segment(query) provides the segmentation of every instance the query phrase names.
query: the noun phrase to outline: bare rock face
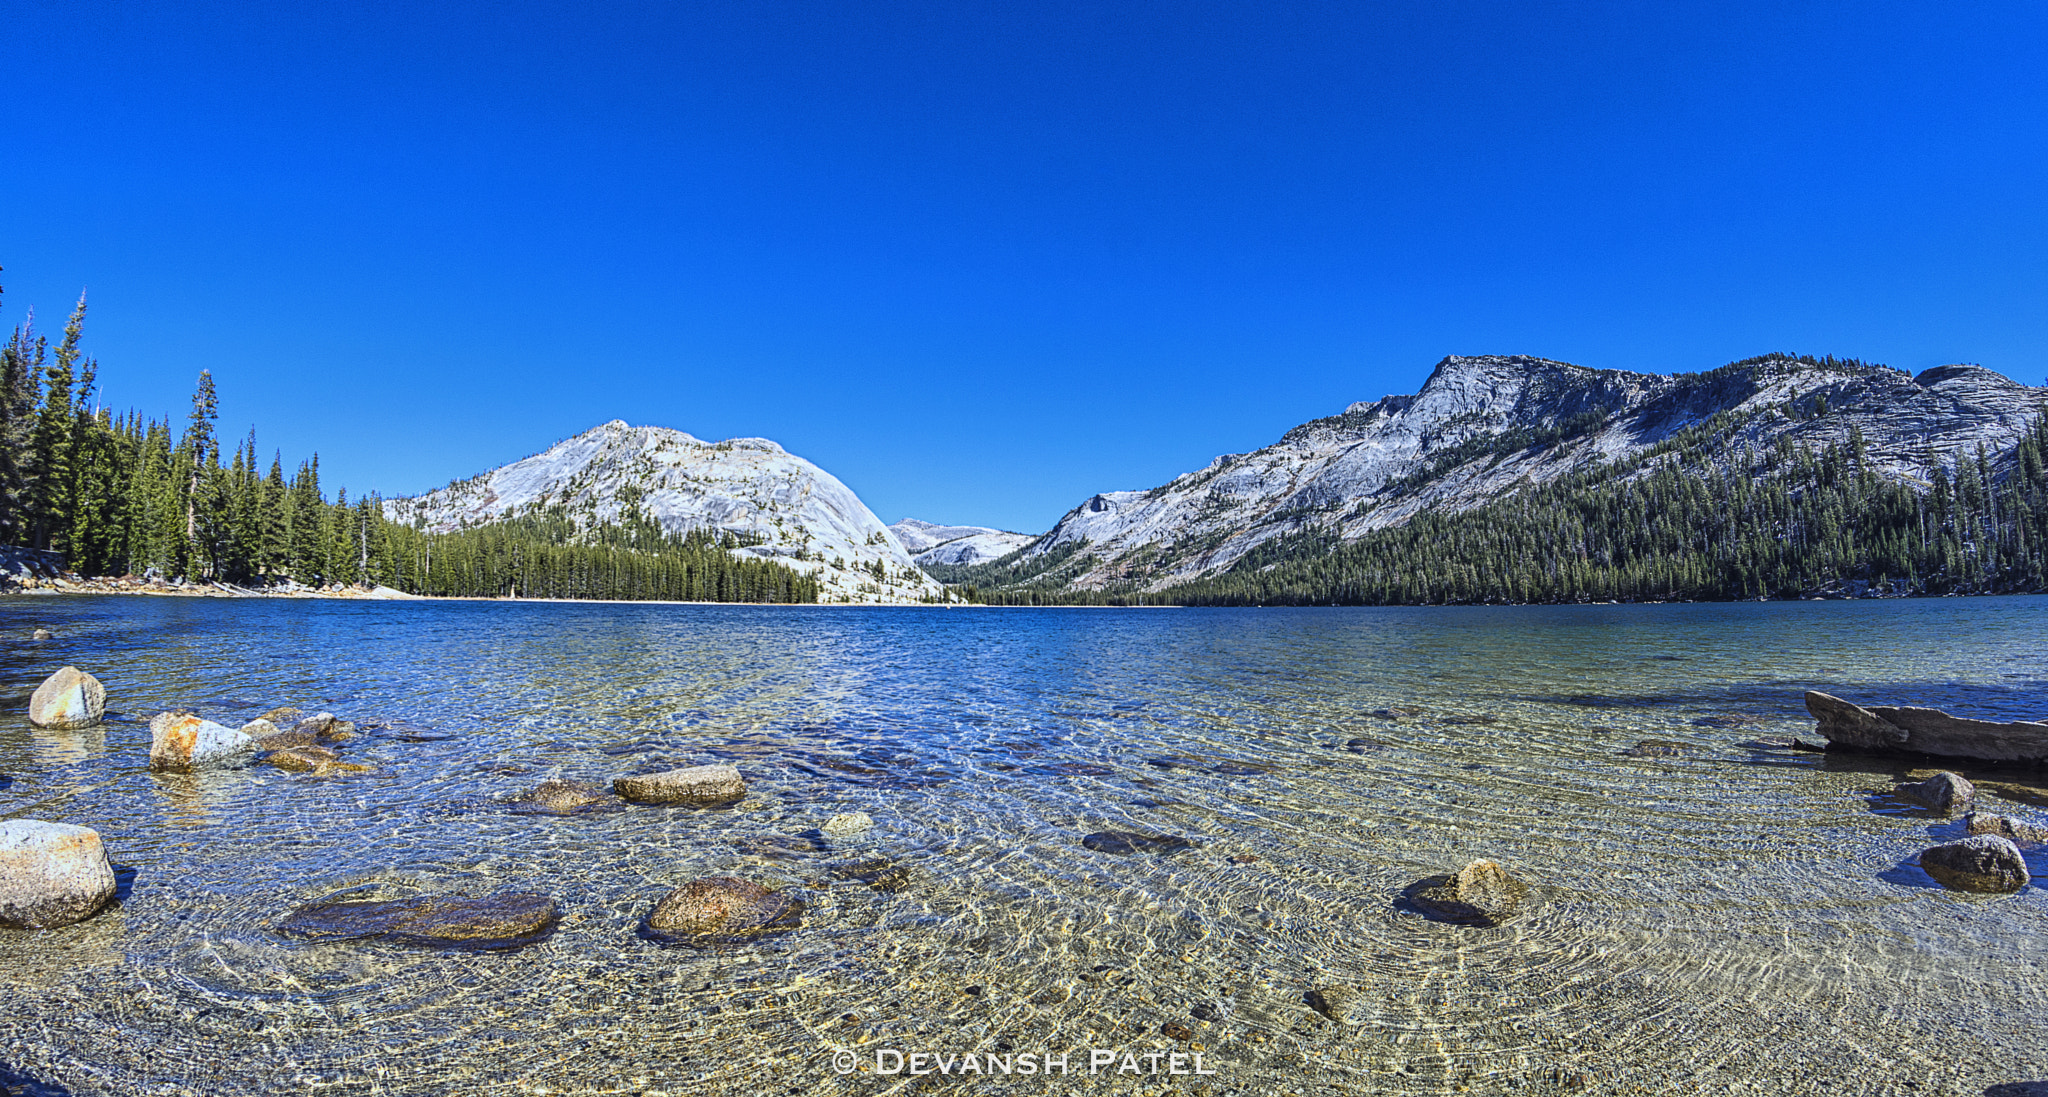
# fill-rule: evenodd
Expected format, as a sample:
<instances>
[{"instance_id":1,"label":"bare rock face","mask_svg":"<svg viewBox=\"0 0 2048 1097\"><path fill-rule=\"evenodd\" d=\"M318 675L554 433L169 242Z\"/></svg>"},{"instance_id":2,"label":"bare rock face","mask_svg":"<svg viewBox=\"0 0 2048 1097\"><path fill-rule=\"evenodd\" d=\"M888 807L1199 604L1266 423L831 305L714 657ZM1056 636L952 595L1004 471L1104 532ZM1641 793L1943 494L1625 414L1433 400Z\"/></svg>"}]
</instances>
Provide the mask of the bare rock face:
<instances>
[{"instance_id":1,"label":"bare rock face","mask_svg":"<svg viewBox=\"0 0 2048 1097\"><path fill-rule=\"evenodd\" d=\"M254 749L261 751L278 751L292 748L316 746L318 739L311 732L289 731L274 731L256 737L253 742ZM244 734L253 734L252 728L263 726L270 726L267 721L255 721L241 729Z\"/></svg>"},{"instance_id":2,"label":"bare rock face","mask_svg":"<svg viewBox=\"0 0 2048 1097\"><path fill-rule=\"evenodd\" d=\"M239 730L244 734L260 742L268 737L286 734L274 723L265 717L258 717L242 725ZM309 736L305 742L309 744L318 740ZM278 749L274 747L259 747L259 749Z\"/></svg>"},{"instance_id":3,"label":"bare rock face","mask_svg":"<svg viewBox=\"0 0 2048 1097\"><path fill-rule=\"evenodd\" d=\"M293 726L292 731L312 734L319 743L343 742L354 736L357 727L351 722L342 720L331 713L323 712L300 718Z\"/></svg>"},{"instance_id":4,"label":"bare rock face","mask_svg":"<svg viewBox=\"0 0 2048 1097\"><path fill-rule=\"evenodd\" d=\"M694 879L663 897L648 915L645 928L653 936L702 943L743 939L799 925L804 903L775 890L753 882L732 877L716 876Z\"/></svg>"},{"instance_id":5,"label":"bare rock face","mask_svg":"<svg viewBox=\"0 0 2048 1097\"><path fill-rule=\"evenodd\" d=\"M1510 875L1495 862L1475 859L1454 875L1431 877L1413 884L1403 895L1416 907L1433 919L1476 926L1497 926L1516 916L1529 891L1528 886Z\"/></svg>"},{"instance_id":6,"label":"bare rock face","mask_svg":"<svg viewBox=\"0 0 2048 1097\"><path fill-rule=\"evenodd\" d=\"M43 628L36 628L32 635L32 639L36 641L45 641L55 639L55 634L48 630Z\"/></svg>"},{"instance_id":7,"label":"bare rock face","mask_svg":"<svg viewBox=\"0 0 2048 1097\"><path fill-rule=\"evenodd\" d=\"M1904 798L1945 815L1953 815L1968 809L1975 800L1975 789L1967 780L1949 771L1941 771L1924 781L1898 785L1894 791Z\"/></svg>"},{"instance_id":8,"label":"bare rock face","mask_svg":"<svg viewBox=\"0 0 2048 1097\"><path fill-rule=\"evenodd\" d=\"M651 804L681 804L705 806L729 803L745 795L745 781L735 766L719 764L688 767L656 773L617 778L612 785L618 795L630 801Z\"/></svg>"},{"instance_id":9,"label":"bare rock face","mask_svg":"<svg viewBox=\"0 0 2048 1097\"><path fill-rule=\"evenodd\" d=\"M1916 707L1862 707L1821 692L1806 693L1806 705L1818 722L1818 730L1833 745L1868 751L1911 753L2002 762L2037 764L2048 762L2048 723L2030 721L1996 722L1956 717L1935 709Z\"/></svg>"},{"instance_id":10,"label":"bare rock face","mask_svg":"<svg viewBox=\"0 0 2048 1097\"><path fill-rule=\"evenodd\" d=\"M184 772L227 763L254 749L254 741L241 732L187 713L167 713L152 718L150 726L152 739L150 765L154 771Z\"/></svg>"},{"instance_id":11,"label":"bare rock face","mask_svg":"<svg viewBox=\"0 0 2048 1097\"><path fill-rule=\"evenodd\" d=\"M382 939L400 943L478 949L513 948L543 939L556 925L560 914L552 897L535 892L504 892L482 897L461 895L388 900L321 901L295 909L277 928L286 935L317 939Z\"/></svg>"},{"instance_id":12,"label":"bare rock face","mask_svg":"<svg viewBox=\"0 0 2048 1097\"><path fill-rule=\"evenodd\" d=\"M2002 815L1973 812L1967 818L1966 822L1969 835L1996 835L2007 839L2018 845L2048 845L2048 828Z\"/></svg>"},{"instance_id":13,"label":"bare rock face","mask_svg":"<svg viewBox=\"0 0 2048 1097\"><path fill-rule=\"evenodd\" d=\"M2030 877L2024 858L2012 841L1999 835L1981 834L1933 847L1920 854L1919 865L1931 876L1945 887L1955 890L1991 893L2017 892L2028 885Z\"/></svg>"},{"instance_id":14,"label":"bare rock face","mask_svg":"<svg viewBox=\"0 0 2048 1097\"><path fill-rule=\"evenodd\" d=\"M31 695L29 721L36 726L51 729L70 729L91 726L100 723L105 711L105 689L95 677L69 665L49 676Z\"/></svg>"},{"instance_id":15,"label":"bare rock face","mask_svg":"<svg viewBox=\"0 0 2048 1097\"><path fill-rule=\"evenodd\" d=\"M618 806L618 800L610 789L595 783L555 779L550 779L510 800L513 810L525 814L567 815L582 814Z\"/></svg>"},{"instance_id":16,"label":"bare rock face","mask_svg":"<svg viewBox=\"0 0 2048 1097\"><path fill-rule=\"evenodd\" d=\"M94 915L115 894L117 882L97 832L87 827L31 820L0 820L0 927L19 929L44 929L69 925Z\"/></svg>"}]
</instances>

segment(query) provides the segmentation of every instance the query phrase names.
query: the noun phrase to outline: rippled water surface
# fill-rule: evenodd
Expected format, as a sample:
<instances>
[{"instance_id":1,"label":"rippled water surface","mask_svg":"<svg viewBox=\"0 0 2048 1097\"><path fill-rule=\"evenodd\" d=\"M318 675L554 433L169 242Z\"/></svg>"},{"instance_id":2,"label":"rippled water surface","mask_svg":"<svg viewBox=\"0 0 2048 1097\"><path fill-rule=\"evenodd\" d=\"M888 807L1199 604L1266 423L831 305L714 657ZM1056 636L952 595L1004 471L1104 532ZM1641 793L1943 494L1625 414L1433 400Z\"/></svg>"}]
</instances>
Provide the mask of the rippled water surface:
<instances>
[{"instance_id":1,"label":"rippled water surface","mask_svg":"<svg viewBox=\"0 0 2048 1097\"><path fill-rule=\"evenodd\" d=\"M2048 893L1972 897L1940 891L1914 864L1920 849L1962 831L1877 795L1908 769L1768 746L1770 736L1812 735L1803 689L2008 718L2048 716L2048 600L1294 611L873 609L19 597L0 601L0 813L99 829L125 883L119 904L79 927L0 934L0 1092L42 1094L871 1093L875 1092L2048 1094ZM284 938L272 928L294 907L353 887L400 895L538 889L558 898L564 920L544 943L496 954ZM343 751L375 773L322 778L255 765L181 777L148 772L148 716L178 706L234 725L278 704L333 711L366 727ZM667 890L706 873L741 876L797 893L809 904L800 930L718 950L659 946L636 929ZM739 766L750 794L729 810L642 807L569 819L513 813L502 801L552 776L587 780L714 760ZM1535 886L1528 913L1496 930L1444 926L1398 907L1403 887L1484 856ZM28 692L66 662L102 677L112 712L104 728L53 733L25 722ZM1065 1075L876 1075L881 1051L1068 1056ZM1964 771L1996 785L1987 807L2044 822L2042 775ZM1171 855L1094 852L1081 839L1103 829L1186 836L1199 846ZM1339 984L1357 988L1356 1026L1325 1019L1303 996ZM803 838L833 814L858 809L879 823L857 840ZM1685 758L1623 757L1642 738L1685 743ZM1089 1072L1094 1048L1162 1073ZM1172 1075L1159 1050L1201 1054L1206 1075Z\"/></svg>"}]
</instances>

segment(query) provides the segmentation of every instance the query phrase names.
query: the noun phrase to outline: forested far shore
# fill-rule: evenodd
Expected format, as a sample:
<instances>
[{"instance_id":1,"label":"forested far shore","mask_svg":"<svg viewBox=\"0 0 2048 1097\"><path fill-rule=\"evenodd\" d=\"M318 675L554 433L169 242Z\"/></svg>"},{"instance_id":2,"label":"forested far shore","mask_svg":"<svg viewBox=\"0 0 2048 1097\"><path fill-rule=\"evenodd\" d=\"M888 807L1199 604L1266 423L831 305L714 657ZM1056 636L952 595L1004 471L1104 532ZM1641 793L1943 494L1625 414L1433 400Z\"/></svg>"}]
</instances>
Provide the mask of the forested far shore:
<instances>
[{"instance_id":1,"label":"forested far shore","mask_svg":"<svg viewBox=\"0 0 2048 1097\"><path fill-rule=\"evenodd\" d=\"M1278 538L1248 553L1222 574L1154 591L954 588L976 602L1018 605L1369 605L1696 601L2029 593L2048 591L2048 421L2038 419L2012 450L1996 457L1983 451L1940 468L1924 487L1881 475L1868 461L1859 431L1844 445L1747 449L1716 465L1703 444L1720 424L1705 423L1642 455L1601 465L1461 512L1421 512L1407 522L1346 541L1322 533ZM1022 575L1030 572L1007 560L998 562Z\"/></svg>"},{"instance_id":2,"label":"forested far shore","mask_svg":"<svg viewBox=\"0 0 2048 1097\"><path fill-rule=\"evenodd\" d=\"M87 304L81 296L55 346L26 319L0 349L0 543L56 553L77 575L158 577L248 587L378 584L416 595L752 602L816 602L817 581L773 561L737 558L740 538L717 531L669 532L634 513L622 524L579 525L557 510L475 529L435 533L386 521L380 496L323 492L317 454L300 462L288 477L280 450L263 466L255 432L224 444L217 432L217 392L209 372L202 371L185 424L111 411L96 404L98 364L79 350Z\"/></svg>"}]
</instances>

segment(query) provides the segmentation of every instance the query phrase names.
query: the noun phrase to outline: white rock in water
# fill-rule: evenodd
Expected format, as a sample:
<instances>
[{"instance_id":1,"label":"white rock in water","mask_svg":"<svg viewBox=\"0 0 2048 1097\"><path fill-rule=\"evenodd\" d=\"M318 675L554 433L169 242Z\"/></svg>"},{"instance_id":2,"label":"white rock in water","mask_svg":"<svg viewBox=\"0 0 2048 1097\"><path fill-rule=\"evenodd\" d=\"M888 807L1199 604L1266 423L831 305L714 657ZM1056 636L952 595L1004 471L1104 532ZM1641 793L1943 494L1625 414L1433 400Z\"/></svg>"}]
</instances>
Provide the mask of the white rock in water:
<instances>
[{"instance_id":1,"label":"white rock in water","mask_svg":"<svg viewBox=\"0 0 2048 1097\"><path fill-rule=\"evenodd\" d=\"M153 770L181 772L223 763L253 749L254 740L242 732L192 715L166 712L153 717L150 726L152 738L150 765Z\"/></svg>"},{"instance_id":2,"label":"white rock in water","mask_svg":"<svg viewBox=\"0 0 2048 1097\"><path fill-rule=\"evenodd\" d=\"M869 830L874 826L874 820L864 812L839 813L830 819L821 827L821 832L829 837L839 838L856 836Z\"/></svg>"},{"instance_id":3,"label":"white rock in water","mask_svg":"<svg viewBox=\"0 0 2048 1097\"><path fill-rule=\"evenodd\" d=\"M0 821L0 926L18 929L54 928L78 922L97 912L116 892L116 879L97 832L87 827L32 820Z\"/></svg>"},{"instance_id":4,"label":"white rock in water","mask_svg":"<svg viewBox=\"0 0 2048 1097\"><path fill-rule=\"evenodd\" d=\"M29 717L32 724L44 728L65 729L91 726L101 721L105 707L105 689L95 677L69 665L50 675L33 693L30 703Z\"/></svg>"}]
</instances>

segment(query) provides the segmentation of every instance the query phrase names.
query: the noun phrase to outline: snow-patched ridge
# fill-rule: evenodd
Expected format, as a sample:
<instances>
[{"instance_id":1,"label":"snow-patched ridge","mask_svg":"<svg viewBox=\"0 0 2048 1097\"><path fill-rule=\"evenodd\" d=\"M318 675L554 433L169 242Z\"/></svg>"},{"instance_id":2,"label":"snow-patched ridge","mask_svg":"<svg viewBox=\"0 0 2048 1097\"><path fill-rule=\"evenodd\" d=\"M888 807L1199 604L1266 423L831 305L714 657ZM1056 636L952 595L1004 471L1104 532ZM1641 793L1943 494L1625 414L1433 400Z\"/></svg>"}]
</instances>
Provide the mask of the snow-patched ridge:
<instances>
[{"instance_id":1,"label":"snow-patched ridge","mask_svg":"<svg viewBox=\"0 0 2048 1097\"><path fill-rule=\"evenodd\" d=\"M2048 404L2048 389L2025 386L1981 366L1945 365L1915 376L1883 366L1771 356L1703 373L1672 376L1593 369L1527 356L1450 357L1441 361L1418 393L1352 404L1342 414L1297 426L1272 445L1248 454L1228 454L1152 490L1100 492L1072 510L1025 551L1024 562L1073 551L1059 573L1076 590L1120 586L1152 591L1223 570L1262 542L1310 529L1350 540L1429 510L1465 510L1598 462L1640 453L1685 429L1730 411L1724 447L1772 445L1783 435L1800 445L1841 443L1860 430L1873 465L1884 475L1924 481L1937 462L1984 450L2007 451Z\"/></svg>"},{"instance_id":2,"label":"snow-patched ridge","mask_svg":"<svg viewBox=\"0 0 2048 1097\"><path fill-rule=\"evenodd\" d=\"M944 588L919 570L902 544L852 491L824 470L767 439L743 438L708 443L681 431L614 420L563 441L538 454L417 497L386 500L385 513L390 520L442 532L499 521L522 512L560 506L580 524L619 520L632 507L674 532L713 528L761 538L763 543L732 552L770 559L818 578L821 602L900 603L946 598Z\"/></svg>"},{"instance_id":3,"label":"snow-patched ridge","mask_svg":"<svg viewBox=\"0 0 2048 1097\"><path fill-rule=\"evenodd\" d=\"M944 565L969 565L987 563L1013 552L1034 540L1035 536L985 527L967 526L946 526L907 517L889 527L919 566Z\"/></svg>"}]
</instances>

